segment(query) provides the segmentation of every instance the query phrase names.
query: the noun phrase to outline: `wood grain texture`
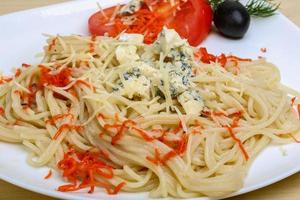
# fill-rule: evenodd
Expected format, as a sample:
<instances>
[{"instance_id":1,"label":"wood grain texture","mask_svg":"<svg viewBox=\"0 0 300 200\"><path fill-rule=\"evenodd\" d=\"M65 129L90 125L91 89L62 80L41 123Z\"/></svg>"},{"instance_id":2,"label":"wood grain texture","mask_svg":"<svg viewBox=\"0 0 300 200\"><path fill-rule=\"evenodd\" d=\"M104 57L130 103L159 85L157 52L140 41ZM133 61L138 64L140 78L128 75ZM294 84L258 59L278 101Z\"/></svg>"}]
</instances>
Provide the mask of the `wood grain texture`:
<instances>
[{"instance_id":1,"label":"wood grain texture","mask_svg":"<svg viewBox=\"0 0 300 200\"><path fill-rule=\"evenodd\" d=\"M290 177L279 182L264 188L239 196L232 198L228 198L228 200L289 200L296 200L300 199L300 172ZM0 200L12 199L33 200L54 200L54 198L48 197L17 187L13 185L0 180ZM0 15L13 12L52 4L61 2L65 2L68 0L0 0ZM300 27L300 0L281 0L281 11L291 20Z\"/></svg>"}]
</instances>

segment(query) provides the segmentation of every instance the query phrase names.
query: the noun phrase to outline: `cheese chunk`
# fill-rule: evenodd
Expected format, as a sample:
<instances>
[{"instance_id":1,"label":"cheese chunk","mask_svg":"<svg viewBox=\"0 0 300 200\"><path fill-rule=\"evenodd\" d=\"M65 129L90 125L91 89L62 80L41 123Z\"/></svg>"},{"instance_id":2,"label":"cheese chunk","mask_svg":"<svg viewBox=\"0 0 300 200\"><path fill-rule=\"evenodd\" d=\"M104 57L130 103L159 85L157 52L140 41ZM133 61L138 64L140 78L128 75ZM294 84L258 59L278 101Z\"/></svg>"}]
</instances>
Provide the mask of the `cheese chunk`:
<instances>
[{"instance_id":1,"label":"cheese chunk","mask_svg":"<svg viewBox=\"0 0 300 200\"><path fill-rule=\"evenodd\" d=\"M141 76L137 77L131 76L133 77L130 77L126 80L123 82L123 86L121 90L121 95L125 97L132 99L135 95L136 97L149 98L150 88L150 80L148 80L145 76Z\"/></svg>"},{"instance_id":2,"label":"cheese chunk","mask_svg":"<svg viewBox=\"0 0 300 200\"><path fill-rule=\"evenodd\" d=\"M179 95L177 99L182 106L186 113L186 114L199 115L203 109L204 105L204 103L199 94L195 91L186 91Z\"/></svg>"},{"instance_id":3,"label":"cheese chunk","mask_svg":"<svg viewBox=\"0 0 300 200\"><path fill-rule=\"evenodd\" d=\"M124 41L131 42L137 44L143 43L144 39L144 36L141 34L137 34L129 33L131 34L126 33L122 33L119 38L120 41Z\"/></svg>"},{"instance_id":4,"label":"cheese chunk","mask_svg":"<svg viewBox=\"0 0 300 200\"><path fill-rule=\"evenodd\" d=\"M116 57L120 64L123 64L129 62L135 61L139 59L139 55L135 52L137 52L137 47L133 45L129 45L125 46L126 45L121 45L117 47L116 52Z\"/></svg>"},{"instance_id":5,"label":"cheese chunk","mask_svg":"<svg viewBox=\"0 0 300 200\"><path fill-rule=\"evenodd\" d=\"M148 64L144 62L140 62L139 64L138 62L138 67L142 75L144 75L144 76L152 78L153 77L159 77L159 70L156 69L152 67Z\"/></svg>"},{"instance_id":6,"label":"cheese chunk","mask_svg":"<svg viewBox=\"0 0 300 200\"><path fill-rule=\"evenodd\" d=\"M182 39L181 38L177 32L173 29L169 29L163 28L163 29L158 38L156 42L161 49L165 54L168 54L169 50L172 48L181 46L187 43L186 42L186 41Z\"/></svg>"}]
</instances>

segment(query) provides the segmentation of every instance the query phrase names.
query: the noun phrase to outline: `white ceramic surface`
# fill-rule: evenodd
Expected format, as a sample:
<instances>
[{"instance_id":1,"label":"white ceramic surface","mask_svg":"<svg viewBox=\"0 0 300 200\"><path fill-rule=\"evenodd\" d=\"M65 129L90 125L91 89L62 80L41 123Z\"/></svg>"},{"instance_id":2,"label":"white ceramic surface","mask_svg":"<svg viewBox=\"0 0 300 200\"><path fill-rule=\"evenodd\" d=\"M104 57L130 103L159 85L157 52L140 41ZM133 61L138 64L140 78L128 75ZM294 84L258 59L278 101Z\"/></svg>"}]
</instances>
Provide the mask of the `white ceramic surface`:
<instances>
[{"instance_id":1,"label":"white ceramic surface","mask_svg":"<svg viewBox=\"0 0 300 200\"><path fill-rule=\"evenodd\" d=\"M87 29L87 21L89 16L97 10L96 0L80 0L16 13L0 16L0 69L8 73L12 67L17 67L24 63L34 63L40 60L34 56L40 52L45 44L45 38L42 33L66 35L67 34L88 34ZM299 61L300 39L300 29L280 13L272 17L264 19L252 19L250 30L242 40L230 40L222 37L215 33L211 33L207 40L200 45L207 47L209 51L216 53L224 52L229 53L231 52L242 57L248 57L255 58L258 56L265 56L270 61L276 64L280 68L282 76L282 82L300 91L300 81L299 77L300 69ZM38 168L34 168L26 164L26 152L22 146L0 142L0 178L19 186L33 191L58 198L71 199L147 199L147 193L133 194L125 193L121 193L115 196L108 196L101 189L97 189L94 194L88 194L84 191L69 193L61 193L56 191L56 188L63 183L56 172L53 178L44 181L43 177L49 172L46 167ZM271 146L264 150L258 157L253 164L245 181L244 187L232 195L237 195L257 189L275 182L295 173L300 170L300 144L290 144L283 147L288 155L284 156L278 146ZM120 0L100 1L103 8L120 2ZM267 48L267 53L264 54L259 51L263 47Z\"/></svg>"}]
</instances>

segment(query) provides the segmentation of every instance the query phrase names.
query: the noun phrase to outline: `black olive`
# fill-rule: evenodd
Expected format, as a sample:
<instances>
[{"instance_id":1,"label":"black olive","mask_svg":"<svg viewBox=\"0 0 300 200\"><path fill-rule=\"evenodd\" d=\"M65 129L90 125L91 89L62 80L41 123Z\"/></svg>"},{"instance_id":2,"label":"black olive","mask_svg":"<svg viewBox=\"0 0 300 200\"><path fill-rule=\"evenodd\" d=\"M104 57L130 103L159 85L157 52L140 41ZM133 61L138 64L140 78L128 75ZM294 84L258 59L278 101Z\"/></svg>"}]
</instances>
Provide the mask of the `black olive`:
<instances>
[{"instance_id":1,"label":"black olive","mask_svg":"<svg viewBox=\"0 0 300 200\"><path fill-rule=\"evenodd\" d=\"M233 0L225 0L225 1L219 4L216 9L214 13L214 23L219 32L228 37L233 38L241 38L244 36L248 29L250 24L250 16L246 8L240 2Z\"/></svg>"}]
</instances>

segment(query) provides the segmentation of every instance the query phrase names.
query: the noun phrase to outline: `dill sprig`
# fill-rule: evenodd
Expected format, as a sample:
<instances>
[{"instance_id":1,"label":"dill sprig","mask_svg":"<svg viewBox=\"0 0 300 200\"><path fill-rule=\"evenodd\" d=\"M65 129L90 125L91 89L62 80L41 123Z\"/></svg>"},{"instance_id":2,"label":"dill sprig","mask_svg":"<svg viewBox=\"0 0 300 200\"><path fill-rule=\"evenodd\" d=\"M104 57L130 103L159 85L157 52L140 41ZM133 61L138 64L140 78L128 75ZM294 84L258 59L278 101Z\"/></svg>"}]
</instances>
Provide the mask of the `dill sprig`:
<instances>
[{"instance_id":1,"label":"dill sprig","mask_svg":"<svg viewBox=\"0 0 300 200\"><path fill-rule=\"evenodd\" d=\"M214 11L220 3L224 2L224 0L209 0L209 3L213 9Z\"/></svg>"},{"instance_id":2,"label":"dill sprig","mask_svg":"<svg viewBox=\"0 0 300 200\"><path fill-rule=\"evenodd\" d=\"M249 0L245 6L249 14L249 15L261 17L268 17L274 15L277 9L278 9L280 4L279 3L277 4L275 3L271 0Z\"/></svg>"},{"instance_id":3,"label":"dill sprig","mask_svg":"<svg viewBox=\"0 0 300 200\"><path fill-rule=\"evenodd\" d=\"M274 15L280 4L278 3L274 3L273 0L249 0L246 4L245 6L249 14L249 15L253 16L262 17L268 17ZM218 5L227 0L209 0L209 2L213 9L214 10L216 9Z\"/></svg>"}]
</instances>

